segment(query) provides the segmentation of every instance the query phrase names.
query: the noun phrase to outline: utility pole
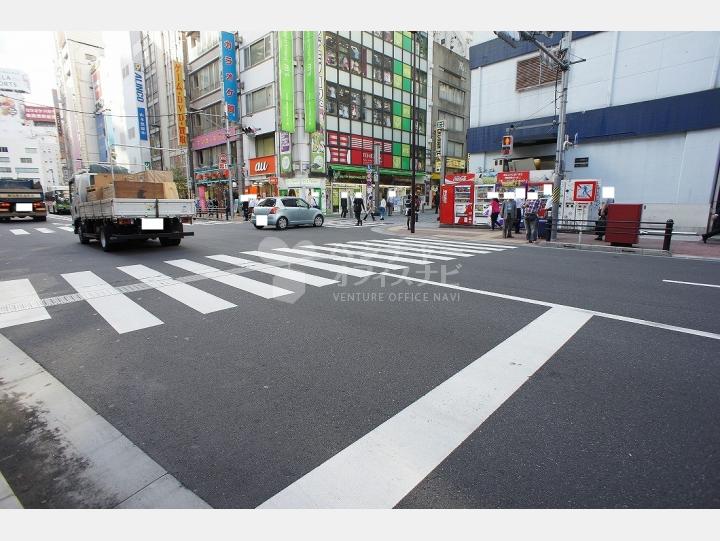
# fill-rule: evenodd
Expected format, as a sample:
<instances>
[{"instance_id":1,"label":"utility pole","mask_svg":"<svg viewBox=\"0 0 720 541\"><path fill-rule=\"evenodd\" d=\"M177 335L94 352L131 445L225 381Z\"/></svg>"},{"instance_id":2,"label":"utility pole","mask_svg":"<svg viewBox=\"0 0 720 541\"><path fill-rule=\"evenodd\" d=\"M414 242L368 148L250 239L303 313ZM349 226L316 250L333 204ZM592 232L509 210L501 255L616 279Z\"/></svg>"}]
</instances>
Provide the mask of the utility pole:
<instances>
[{"instance_id":1,"label":"utility pole","mask_svg":"<svg viewBox=\"0 0 720 541\"><path fill-rule=\"evenodd\" d=\"M185 82L184 86L185 92L186 112L187 138L186 161L186 166L188 178L188 183L192 188L192 197L197 197L197 188L195 183L192 145L193 133L193 123L195 117L191 117L190 94L190 88L188 52L187 40L189 31L182 31L181 33L183 56L184 78Z\"/></svg>"},{"instance_id":2,"label":"utility pole","mask_svg":"<svg viewBox=\"0 0 720 541\"><path fill-rule=\"evenodd\" d=\"M416 31L411 31L412 38L411 59L411 84L412 112L411 116L412 126L411 162L412 174L411 186L410 209L410 230L413 235L415 232L416 211L415 206L416 180L416 168L417 164L416 155L416 143L417 129L416 96L417 92L416 85Z\"/></svg>"},{"instance_id":3,"label":"utility pole","mask_svg":"<svg viewBox=\"0 0 720 541\"><path fill-rule=\"evenodd\" d=\"M226 103L225 114L226 142L226 156L229 163L232 160L231 154L230 133L229 117ZM230 217L233 221L234 219L233 190L232 191L233 174L228 174L228 199L225 203L229 205L230 211ZM227 171L231 171L230 164L226 162Z\"/></svg>"}]
</instances>

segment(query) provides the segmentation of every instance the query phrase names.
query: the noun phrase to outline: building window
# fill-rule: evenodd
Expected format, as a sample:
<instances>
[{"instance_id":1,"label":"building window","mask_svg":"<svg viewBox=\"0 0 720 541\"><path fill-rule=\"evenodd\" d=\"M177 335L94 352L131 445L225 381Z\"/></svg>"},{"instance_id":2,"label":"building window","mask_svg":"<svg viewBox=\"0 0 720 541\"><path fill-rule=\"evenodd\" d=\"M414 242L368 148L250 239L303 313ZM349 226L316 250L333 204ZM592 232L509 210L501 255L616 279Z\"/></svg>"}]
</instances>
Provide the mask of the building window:
<instances>
[{"instance_id":1,"label":"building window","mask_svg":"<svg viewBox=\"0 0 720 541\"><path fill-rule=\"evenodd\" d=\"M0 146L0 152L4 153L8 153L8 147Z\"/></svg>"},{"instance_id":2,"label":"building window","mask_svg":"<svg viewBox=\"0 0 720 541\"><path fill-rule=\"evenodd\" d=\"M265 156L273 155L275 152L275 139L274 134L267 134L255 138L256 152L256 156L260 157Z\"/></svg>"},{"instance_id":3,"label":"building window","mask_svg":"<svg viewBox=\"0 0 720 541\"><path fill-rule=\"evenodd\" d=\"M94 55L85 53L85 59L92 62L96 60L96 58Z\"/></svg>"},{"instance_id":4,"label":"building window","mask_svg":"<svg viewBox=\"0 0 720 541\"><path fill-rule=\"evenodd\" d=\"M450 131L464 131L464 120L462 117L455 115L442 111L438 111L438 116L439 120L444 120L446 124L446 128Z\"/></svg>"},{"instance_id":5,"label":"building window","mask_svg":"<svg viewBox=\"0 0 720 541\"><path fill-rule=\"evenodd\" d=\"M25 150L26 153L29 154L36 154L37 152L37 148L30 148L26 147Z\"/></svg>"},{"instance_id":6,"label":"building window","mask_svg":"<svg viewBox=\"0 0 720 541\"><path fill-rule=\"evenodd\" d=\"M31 163L33 162L32 158L30 158L22 157L21 159L20 157L20 162L23 163Z\"/></svg>"},{"instance_id":7,"label":"building window","mask_svg":"<svg viewBox=\"0 0 720 541\"><path fill-rule=\"evenodd\" d=\"M273 92L272 85L267 86L246 94L246 113L249 114L254 113L273 106Z\"/></svg>"},{"instance_id":8,"label":"building window","mask_svg":"<svg viewBox=\"0 0 720 541\"><path fill-rule=\"evenodd\" d=\"M547 67L541 64L539 55L528 59L522 60L517 62L516 83L516 91L532 88L556 82L557 74L556 68Z\"/></svg>"},{"instance_id":9,"label":"building window","mask_svg":"<svg viewBox=\"0 0 720 541\"><path fill-rule=\"evenodd\" d=\"M10 173L12 172L12 168L8 167L0 167L0 173Z\"/></svg>"},{"instance_id":10,"label":"building window","mask_svg":"<svg viewBox=\"0 0 720 541\"><path fill-rule=\"evenodd\" d=\"M271 36L269 35L250 45L244 49L244 62L246 70L268 59L272 54L272 45Z\"/></svg>"},{"instance_id":11,"label":"building window","mask_svg":"<svg viewBox=\"0 0 720 541\"><path fill-rule=\"evenodd\" d=\"M223 106L218 102L204 109L197 114L190 115L190 121L193 122L193 132L197 135L213 130L224 127L224 123L222 120Z\"/></svg>"},{"instance_id":12,"label":"building window","mask_svg":"<svg viewBox=\"0 0 720 541\"><path fill-rule=\"evenodd\" d=\"M220 81L219 60L214 60L214 61L200 69L191 75L191 100L210 92L216 90L220 87Z\"/></svg>"},{"instance_id":13,"label":"building window","mask_svg":"<svg viewBox=\"0 0 720 541\"><path fill-rule=\"evenodd\" d=\"M465 92L447 84L443 82L439 82L439 98L453 104L459 105L463 105L465 100Z\"/></svg>"},{"instance_id":14,"label":"building window","mask_svg":"<svg viewBox=\"0 0 720 541\"><path fill-rule=\"evenodd\" d=\"M128 130L128 137L131 141L135 139L136 134L135 129L135 127L129 127Z\"/></svg>"},{"instance_id":15,"label":"building window","mask_svg":"<svg viewBox=\"0 0 720 541\"><path fill-rule=\"evenodd\" d=\"M447 156L451 157L464 158L463 148L464 144L460 143L448 141L447 146Z\"/></svg>"},{"instance_id":16,"label":"building window","mask_svg":"<svg viewBox=\"0 0 720 541\"><path fill-rule=\"evenodd\" d=\"M10 158L8 157L0 157L0 163L8 163L10 162Z\"/></svg>"},{"instance_id":17,"label":"building window","mask_svg":"<svg viewBox=\"0 0 720 541\"><path fill-rule=\"evenodd\" d=\"M39 168L35 168L15 167L16 173L22 174L20 173L39 173Z\"/></svg>"}]
</instances>

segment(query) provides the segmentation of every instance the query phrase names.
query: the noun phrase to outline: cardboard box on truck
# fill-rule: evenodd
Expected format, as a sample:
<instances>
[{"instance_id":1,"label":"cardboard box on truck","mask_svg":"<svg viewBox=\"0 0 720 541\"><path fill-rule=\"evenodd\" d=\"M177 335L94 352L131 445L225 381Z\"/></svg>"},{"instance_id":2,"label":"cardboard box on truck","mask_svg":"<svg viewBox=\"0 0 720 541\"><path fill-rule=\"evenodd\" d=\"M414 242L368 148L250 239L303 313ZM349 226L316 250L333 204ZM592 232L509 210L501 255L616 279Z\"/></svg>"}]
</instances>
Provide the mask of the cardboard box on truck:
<instances>
[{"instance_id":1,"label":"cardboard box on truck","mask_svg":"<svg viewBox=\"0 0 720 541\"><path fill-rule=\"evenodd\" d=\"M129 181L116 179L114 183L103 188L103 199L124 198L155 199L164 199L164 186L162 183Z\"/></svg>"},{"instance_id":2,"label":"cardboard box on truck","mask_svg":"<svg viewBox=\"0 0 720 541\"><path fill-rule=\"evenodd\" d=\"M164 199L179 199L179 196L176 184L173 182L163 182L162 184L164 188Z\"/></svg>"}]
</instances>

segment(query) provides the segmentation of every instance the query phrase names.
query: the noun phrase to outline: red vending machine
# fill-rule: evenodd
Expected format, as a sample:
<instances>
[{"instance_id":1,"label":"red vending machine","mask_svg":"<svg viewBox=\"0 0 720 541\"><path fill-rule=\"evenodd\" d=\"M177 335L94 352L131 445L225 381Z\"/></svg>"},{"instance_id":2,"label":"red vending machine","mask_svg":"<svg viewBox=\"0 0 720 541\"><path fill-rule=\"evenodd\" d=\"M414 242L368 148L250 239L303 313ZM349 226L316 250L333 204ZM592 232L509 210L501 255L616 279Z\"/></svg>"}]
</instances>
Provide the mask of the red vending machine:
<instances>
[{"instance_id":1,"label":"red vending machine","mask_svg":"<svg viewBox=\"0 0 720 541\"><path fill-rule=\"evenodd\" d=\"M441 186L439 216L441 224L473 225L474 188L474 182L471 180L456 182L452 182L446 178L447 183Z\"/></svg>"},{"instance_id":2,"label":"red vending machine","mask_svg":"<svg viewBox=\"0 0 720 541\"><path fill-rule=\"evenodd\" d=\"M639 242L639 235L641 222L642 208L642 204L609 204L608 208L607 223L605 236L605 240L615 246L631 246Z\"/></svg>"}]
</instances>

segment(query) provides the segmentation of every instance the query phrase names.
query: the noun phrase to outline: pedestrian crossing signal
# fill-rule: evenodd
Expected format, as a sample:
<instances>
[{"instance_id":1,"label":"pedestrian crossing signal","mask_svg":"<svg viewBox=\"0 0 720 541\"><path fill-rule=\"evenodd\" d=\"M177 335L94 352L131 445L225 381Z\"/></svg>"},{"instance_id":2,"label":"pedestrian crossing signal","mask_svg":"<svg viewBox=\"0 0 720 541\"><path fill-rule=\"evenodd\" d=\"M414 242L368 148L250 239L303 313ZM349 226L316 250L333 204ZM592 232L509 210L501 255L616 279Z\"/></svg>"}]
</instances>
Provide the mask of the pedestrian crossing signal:
<instances>
[{"instance_id":1,"label":"pedestrian crossing signal","mask_svg":"<svg viewBox=\"0 0 720 541\"><path fill-rule=\"evenodd\" d=\"M506 135L502 137L501 155L511 155L513 148L513 135Z\"/></svg>"}]
</instances>

